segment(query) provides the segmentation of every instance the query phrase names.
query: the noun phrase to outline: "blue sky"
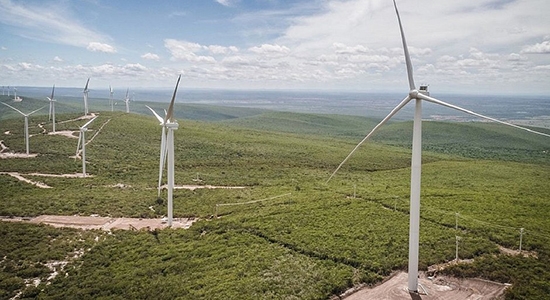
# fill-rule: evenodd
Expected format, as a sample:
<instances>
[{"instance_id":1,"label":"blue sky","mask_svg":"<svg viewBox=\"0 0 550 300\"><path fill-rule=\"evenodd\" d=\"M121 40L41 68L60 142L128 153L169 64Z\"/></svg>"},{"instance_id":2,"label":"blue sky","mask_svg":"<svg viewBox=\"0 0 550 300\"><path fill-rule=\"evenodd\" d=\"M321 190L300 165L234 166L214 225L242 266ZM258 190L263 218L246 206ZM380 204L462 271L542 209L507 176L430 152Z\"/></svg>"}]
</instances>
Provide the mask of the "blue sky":
<instances>
[{"instance_id":1,"label":"blue sky","mask_svg":"<svg viewBox=\"0 0 550 300\"><path fill-rule=\"evenodd\" d=\"M79 1L23 0L0 0L0 85L21 86L48 86L81 87L91 76L90 87L96 89L112 85L117 89L134 88L171 87L181 72L183 88L277 89L346 90L355 91L407 91L407 86L403 55L397 22L391 0L198 0L130 1L84 0ZM550 88L550 0L451 0L441 1L419 0L397 0L414 66L416 83L429 83L433 92L505 93L549 94Z\"/></svg>"}]
</instances>

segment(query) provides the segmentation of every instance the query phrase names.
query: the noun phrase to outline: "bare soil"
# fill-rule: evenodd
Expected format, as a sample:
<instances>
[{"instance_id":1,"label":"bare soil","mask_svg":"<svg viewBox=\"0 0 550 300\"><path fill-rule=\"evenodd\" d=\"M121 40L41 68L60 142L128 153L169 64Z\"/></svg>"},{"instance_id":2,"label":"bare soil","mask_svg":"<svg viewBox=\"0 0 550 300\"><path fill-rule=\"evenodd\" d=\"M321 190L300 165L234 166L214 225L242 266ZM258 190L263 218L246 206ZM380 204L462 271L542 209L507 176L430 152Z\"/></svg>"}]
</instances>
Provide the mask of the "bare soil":
<instances>
[{"instance_id":1,"label":"bare soil","mask_svg":"<svg viewBox=\"0 0 550 300\"><path fill-rule=\"evenodd\" d=\"M161 219L124 218L117 218L94 216L68 216L42 215L37 217L28 219L18 218L0 217L0 220L4 221L27 222L38 224L45 224L56 227L67 227L87 230L96 229L101 229L107 231L114 229L133 230L139 230L144 229L151 230L168 228L168 224L165 220ZM192 218L177 218L173 220L171 228L182 228L187 229L198 219Z\"/></svg>"},{"instance_id":2,"label":"bare soil","mask_svg":"<svg viewBox=\"0 0 550 300\"><path fill-rule=\"evenodd\" d=\"M239 186L222 186L202 185L180 185L178 186L174 186L174 189L185 189L193 191L196 189L244 189L247 187ZM168 185L163 185L162 187L161 185L161 189L166 189Z\"/></svg>"},{"instance_id":3,"label":"bare soil","mask_svg":"<svg viewBox=\"0 0 550 300\"><path fill-rule=\"evenodd\" d=\"M421 286L418 293L410 293L408 290L407 277L407 273L403 272L399 272L388 280L377 286L371 288L367 287L360 290L349 295L345 295L341 298L348 300L375 299L383 300L404 299L443 300L475 300L501 299L507 285L480 279L460 279L446 276L428 277L421 275L418 282Z\"/></svg>"}]
</instances>

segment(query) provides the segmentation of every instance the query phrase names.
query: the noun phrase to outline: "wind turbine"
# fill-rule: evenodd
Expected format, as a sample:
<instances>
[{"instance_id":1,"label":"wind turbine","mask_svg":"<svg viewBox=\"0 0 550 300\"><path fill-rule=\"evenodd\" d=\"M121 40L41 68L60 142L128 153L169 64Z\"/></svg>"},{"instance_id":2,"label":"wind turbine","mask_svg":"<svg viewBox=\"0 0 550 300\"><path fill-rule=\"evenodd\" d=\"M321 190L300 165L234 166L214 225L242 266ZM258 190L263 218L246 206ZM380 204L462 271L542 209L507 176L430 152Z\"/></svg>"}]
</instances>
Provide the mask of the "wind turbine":
<instances>
[{"instance_id":1,"label":"wind turbine","mask_svg":"<svg viewBox=\"0 0 550 300\"><path fill-rule=\"evenodd\" d=\"M26 154L29 155L29 140L28 121L28 117L38 111L44 108L45 106L42 107L27 114L26 114L22 112L18 109L6 103L3 102L1 103L11 108L19 113L24 116L25 127L24 130L26 146Z\"/></svg>"},{"instance_id":2,"label":"wind turbine","mask_svg":"<svg viewBox=\"0 0 550 300\"><path fill-rule=\"evenodd\" d=\"M181 76L179 75L170 104L163 120L153 110L149 108L157 118L163 127L163 131L161 141L159 172L159 186L162 176L164 163L166 157L167 169L167 176L168 204L167 202L168 209L167 218L168 226L172 226L173 216L173 201L174 179L174 130L177 130L179 125L174 118L174 104ZM160 186L159 188L159 196L160 194ZM165 135L165 129L166 131L166 138Z\"/></svg>"},{"instance_id":3,"label":"wind turbine","mask_svg":"<svg viewBox=\"0 0 550 300\"><path fill-rule=\"evenodd\" d=\"M400 30L404 53L410 90L407 96L378 124L372 129L369 133L348 155L331 175L327 182L332 178L341 167L366 140L410 101L415 99L415 111L413 125L412 158L411 163L410 211L409 242L408 281L408 288L410 292L418 293L419 228L420 216L420 197L421 175L421 145L422 123L422 100L423 100L450 108L484 119L527 131L533 133L549 137L550 135L479 114L474 112L445 102L429 96L426 86L422 86L418 89L416 89L414 82L412 65L401 21L395 0L393 0Z\"/></svg>"},{"instance_id":4,"label":"wind turbine","mask_svg":"<svg viewBox=\"0 0 550 300\"><path fill-rule=\"evenodd\" d=\"M14 89L14 97L13 101L18 101L17 92L17 88L16 87L12 88Z\"/></svg>"},{"instance_id":5,"label":"wind turbine","mask_svg":"<svg viewBox=\"0 0 550 300\"><path fill-rule=\"evenodd\" d=\"M129 95L129 88L127 88L127 90L126 95L124 100L126 107L126 113L129 113L129 104L130 100Z\"/></svg>"},{"instance_id":6,"label":"wind turbine","mask_svg":"<svg viewBox=\"0 0 550 300\"><path fill-rule=\"evenodd\" d=\"M109 85L110 99L111 112L112 111L114 111L114 102L113 97L114 91L111 86L112 85Z\"/></svg>"},{"instance_id":7,"label":"wind turbine","mask_svg":"<svg viewBox=\"0 0 550 300\"><path fill-rule=\"evenodd\" d=\"M88 95L89 91L88 86L90 79L89 77L86 83L85 87L83 91L84 109L85 115L88 115Z\"/></svg>"},{"instance_id":8,"label":"wind turbine","mask_svg":"<svg viewBox=\"0 0 550 300\"><path fill-rule=\"evenodd\" d=\"M55 104L56 100L54 98L55 85L54 83L52 90L52 92L51 97L47 97L50 103L49 112L49 120L52 120L52 130L54 134L55 132Z\"/></svg>"},{"instance_id":9,"label":"wind turbine","mask_svg":"<svg viewBox=\"0 0 550 300\"><path fill-rule=\"evenodd\" d=\"M7 87L8 95L7 95L9 98L10 94L10 86Z\"/></svg>"},{"instance_id":10,"label":"wind turbine","mask_svg":"<svg viewBox=\"0 0 550 300\"><path fill-rule=\"evenodd\" d=\"M98 117L94 117L82 126L79 129L79 134L77 148L75 156L75 159L78 155L79 150L82 150L82 169L83 177L86 177L86 158L85 145L86 147L85 133L88 129L87 127Z\"/></svg>"},{"instance_id":11,"label":"wind turbine","mask_svg":"<svg viewBox=\"0 0 550 300\"><path fill-rule=\"evenodd\" d=\"M150 107L146 105L147 108L152 112L159 122L162 127L161 139L160 156L159 169L158 190L158 197L160 197L162 178L163 173L163 169L166 163L167 148L166 147L166 125L165 120L161 117ZM166 116L166 111L165 114Z\"/></svg>"}]
</instances>

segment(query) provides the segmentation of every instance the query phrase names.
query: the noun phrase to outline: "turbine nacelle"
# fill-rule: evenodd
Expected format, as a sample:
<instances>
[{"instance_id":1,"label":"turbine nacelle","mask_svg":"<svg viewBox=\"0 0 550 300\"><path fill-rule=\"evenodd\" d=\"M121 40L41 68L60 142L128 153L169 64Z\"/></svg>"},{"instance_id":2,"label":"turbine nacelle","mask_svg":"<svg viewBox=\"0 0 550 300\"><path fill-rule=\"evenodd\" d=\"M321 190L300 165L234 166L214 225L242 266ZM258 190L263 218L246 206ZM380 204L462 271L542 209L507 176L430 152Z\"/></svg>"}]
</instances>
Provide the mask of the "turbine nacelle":
<instances>
[{"instance_id":1,"label":"turbine nacelle","mask_svg":"<svg viewBox=\"0 0 550 300\"><path fill-rule=\"evenodd\" d=\"M175 130L179 128L179 124L174 119L174 122L170 122L165 124L166 128L172 129Z\"/></svg>"}]
</instances>

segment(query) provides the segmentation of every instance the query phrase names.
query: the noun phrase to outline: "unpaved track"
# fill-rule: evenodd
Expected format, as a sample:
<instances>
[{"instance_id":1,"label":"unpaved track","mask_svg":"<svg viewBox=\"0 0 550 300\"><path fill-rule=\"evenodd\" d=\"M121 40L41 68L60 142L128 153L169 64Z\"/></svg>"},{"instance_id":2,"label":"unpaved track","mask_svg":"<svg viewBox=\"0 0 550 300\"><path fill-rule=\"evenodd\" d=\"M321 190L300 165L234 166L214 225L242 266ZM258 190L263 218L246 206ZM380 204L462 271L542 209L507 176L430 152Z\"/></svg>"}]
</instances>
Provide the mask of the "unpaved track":
<instances>
[{"instance_id":1,"label":"unpaved track","mask_svg":"<svg viewBox=\"0 0 550 300\"><path fill-rule=\"evenodd\" d=\"M94 216L71 216L49 215L43 215L29 219L4 217L0 217L0 220L4 221L19 222L28 222L38 224L45 224L56 227L67 227L87 230L94 229L101 229L107 231L114 229L133 230L137 230L146 229L151 230L168 228L168 224L164 220L160 219L125 218L117 218ZM198 219L192 218L177 218L173 220L172 228L182 228L187 229Z\"/></svg>"}]
</instances>

